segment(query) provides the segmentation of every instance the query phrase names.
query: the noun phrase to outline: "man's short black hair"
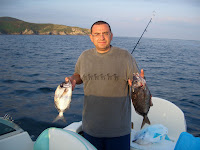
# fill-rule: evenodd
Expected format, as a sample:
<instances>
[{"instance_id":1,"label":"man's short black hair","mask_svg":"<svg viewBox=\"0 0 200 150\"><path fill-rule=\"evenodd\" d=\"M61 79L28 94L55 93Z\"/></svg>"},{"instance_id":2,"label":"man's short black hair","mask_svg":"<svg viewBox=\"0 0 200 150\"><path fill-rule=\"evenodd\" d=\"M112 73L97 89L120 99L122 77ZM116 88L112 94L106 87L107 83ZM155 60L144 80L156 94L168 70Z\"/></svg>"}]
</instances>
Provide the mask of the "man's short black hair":
<instances>
[{"instance_id":1,"label":"man's short black hair","mask_svg":"<svg viewBox=\"0 0 200 150\"><path fill-rule=\"evenodd\" d=\"M110 25L108 23L104 21L98 21L94 23L91 27L91 35L92 33L92 29L94 25L96 25L107 24L109 26L110 32L112 32L111 29Z\"/></svg>"}]
</instances>

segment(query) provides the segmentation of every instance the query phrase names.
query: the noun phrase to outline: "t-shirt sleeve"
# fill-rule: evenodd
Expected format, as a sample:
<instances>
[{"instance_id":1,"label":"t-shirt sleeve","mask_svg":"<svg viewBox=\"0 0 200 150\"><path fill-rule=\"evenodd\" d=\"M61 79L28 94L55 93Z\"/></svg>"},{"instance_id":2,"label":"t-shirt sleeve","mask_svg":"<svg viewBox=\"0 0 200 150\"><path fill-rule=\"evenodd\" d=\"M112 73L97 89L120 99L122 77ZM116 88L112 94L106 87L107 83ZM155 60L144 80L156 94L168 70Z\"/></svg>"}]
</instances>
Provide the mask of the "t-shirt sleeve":
<instances>
[{"instance_id":1,"label":"t-shirt sleeve","mask_svg":"<svg viewBox=\"0 0 200 150\"><path fill-rule=\"evenodd\" d=\"M81 55L80 55L75 66L75 70L74 73L79 74L80 74L80 63Z\"/></svg>"},{"instance_id":2,"label":"t-shirt sleeve","mask_svg":"<svg viewBox=\"0 0 200 150\"><path fill-rule=\"evenodd\" d=\"M138 73L139 71L138 70L138 66L136 61L134 57L133 58L131 54L129 54L128 69L127 76L128 74L127 78L132 80L133 78L133 73Z\"/></svg>"}]
</instances>

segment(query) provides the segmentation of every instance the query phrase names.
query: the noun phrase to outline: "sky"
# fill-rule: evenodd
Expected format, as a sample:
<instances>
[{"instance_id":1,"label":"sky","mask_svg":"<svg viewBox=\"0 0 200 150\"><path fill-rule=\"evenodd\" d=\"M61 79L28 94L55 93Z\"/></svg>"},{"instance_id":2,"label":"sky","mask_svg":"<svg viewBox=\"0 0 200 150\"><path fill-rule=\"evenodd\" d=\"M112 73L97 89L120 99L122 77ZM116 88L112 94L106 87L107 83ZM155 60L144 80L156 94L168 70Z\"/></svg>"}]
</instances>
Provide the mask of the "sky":
<instances>
[{"instance_id":1,"label":"sky","mask_svg":"<svg viewBox=\"0 0 200 150\"><path fill-rule=\"evenodd\" d=\"M150 38L184 39L185 40L200 40L200 0L0 0L0 17L7 16L16 18L27 22L36 23L47 23L60 24L70 26L75 26L85 28L90 28L93 23L99 20L103 20L109 23L112 29L114 36L133 37L140 37L148 23L152 17L152 21L149 26L143 37Z\"/></svg>"}]
</instances>

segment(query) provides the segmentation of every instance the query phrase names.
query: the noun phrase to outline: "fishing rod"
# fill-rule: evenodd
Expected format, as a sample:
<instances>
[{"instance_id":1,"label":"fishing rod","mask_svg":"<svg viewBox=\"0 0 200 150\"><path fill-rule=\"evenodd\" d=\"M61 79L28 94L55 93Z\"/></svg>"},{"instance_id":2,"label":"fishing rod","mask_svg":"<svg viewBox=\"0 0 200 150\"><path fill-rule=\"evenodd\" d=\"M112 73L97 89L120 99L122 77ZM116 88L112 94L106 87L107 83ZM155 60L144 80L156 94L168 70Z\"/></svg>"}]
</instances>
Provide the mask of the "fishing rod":
<instances>
[{"instance_id":1,"label":"fishing rod","mask_svg":"<svg viewBox=\"0 0 200 150\"><path fill-rule=\"evenodd\" d=\"M153 11L153 15L147 25L145 29L139 39L131 53L131 55L139 43L142 37L147 30L148 27L152 20L155 15L155 11Z\"/></svg>"}]
</instances>

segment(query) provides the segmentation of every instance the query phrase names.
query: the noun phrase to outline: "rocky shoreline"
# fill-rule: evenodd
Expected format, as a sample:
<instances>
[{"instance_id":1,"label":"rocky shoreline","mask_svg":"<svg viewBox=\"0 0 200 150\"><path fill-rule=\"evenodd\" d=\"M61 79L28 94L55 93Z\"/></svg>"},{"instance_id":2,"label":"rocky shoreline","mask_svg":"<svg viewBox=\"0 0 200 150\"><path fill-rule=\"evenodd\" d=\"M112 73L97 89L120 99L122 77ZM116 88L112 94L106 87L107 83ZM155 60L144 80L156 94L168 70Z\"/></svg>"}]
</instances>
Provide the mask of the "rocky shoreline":
<instances>
[{"instance_id":1,"label":"rocky shoreline","mask_svg":"<svg viewBox=\"0 0 200 150\"><path fill-rule=\"evenodd\" d=\"M3 33L0 32L0 35L89 35L89 33L87 32L81 31L83 30L76 29L72 29L72 32L68 33L64 31L56 31L56 30L44 32L35 32L32 30L25 29L24 31L20 32L6 33L7 34Z\"/></svg>"}]
</instances>

